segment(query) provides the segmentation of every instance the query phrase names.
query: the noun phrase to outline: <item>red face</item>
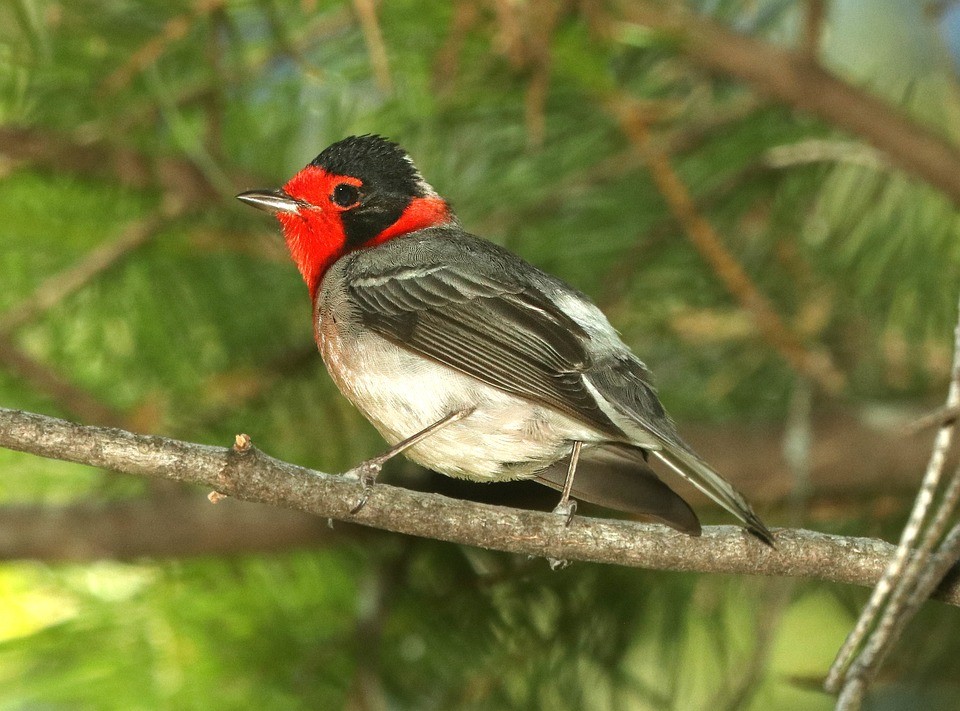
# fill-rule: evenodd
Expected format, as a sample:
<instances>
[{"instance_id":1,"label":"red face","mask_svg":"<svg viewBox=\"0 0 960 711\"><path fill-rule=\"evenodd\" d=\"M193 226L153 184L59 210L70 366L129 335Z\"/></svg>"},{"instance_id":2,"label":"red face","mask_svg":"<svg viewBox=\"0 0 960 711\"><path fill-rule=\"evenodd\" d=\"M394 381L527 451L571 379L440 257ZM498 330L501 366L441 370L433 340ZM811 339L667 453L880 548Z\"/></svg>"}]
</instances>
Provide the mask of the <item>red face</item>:
<instances>
[{"instance_id":1,"label":"red face","mask_svg":"<svg viewBox=\"0 0 960 711\"><path fill-rule=\"evenodd\" d=\"M276 211L290 252L313 297L316 293L325 272L338 258L351 251L380 244L389 239L431 226L445 223L450 219L449 208L444 200L434 195L423 197L378 194L375 186L366 186L360 178L334 174L311 164L299 172L284 186L283 191L296 201L296 206ZM379 220L385 214L387 221Z\"/></svg>"},{"instance_id":2,"label":"red face","mask_svg":"<svg viewBox=\"0 0 960 711\"><path fill-rule=\"evenodd\" d=\"M313 296L323 274L333 261L346 251L346 235L341 213L353 206L343 207L333 200L334 189L341 184L359 188L362 181L351 177L330 175L320 167L307 166L286 183L282 190L299 202L298 210L294 212L281 211L276 213L282 227L285 239L291 255Z\"/></svg>"}]
</instances>

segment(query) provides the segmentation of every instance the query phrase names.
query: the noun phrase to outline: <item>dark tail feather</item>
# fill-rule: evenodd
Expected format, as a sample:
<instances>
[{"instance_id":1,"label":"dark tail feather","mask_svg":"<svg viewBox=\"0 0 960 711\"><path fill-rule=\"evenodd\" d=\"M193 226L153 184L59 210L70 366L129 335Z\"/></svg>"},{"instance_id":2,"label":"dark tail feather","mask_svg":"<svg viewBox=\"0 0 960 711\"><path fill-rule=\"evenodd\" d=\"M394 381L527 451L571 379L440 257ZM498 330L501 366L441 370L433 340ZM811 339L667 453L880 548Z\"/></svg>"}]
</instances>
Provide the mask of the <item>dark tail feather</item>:
<instances>
[{"instance_id":1,"label":"dark tail feather","mask_svg":"<svg viewBox=\"0 0 960 711\"><path fill-rule=\"evenodd\" d=\"M750 532L767 545L775 547L772 534L740 493L708 465L696 455L665 442L662 450L652 450L652 454L714 501L742 520Z\"/></svg>"},{"instance_id":2,"label":"dark tail feather","mask_svg":"<svg viewBox=\"0 0 960 711\"><path fill-rule=\"evenodd\" d=\"M664 523L682 532L696 536L702 532L697 516L685 501L657 477L644 461L642 450L614 445L601 445L593 447L584 447L573 482L572 496L576 499ZM567 460L563 459L538 474L537 481L558 490L562 490L567 472Z\"/></svg>"}]
</instances>

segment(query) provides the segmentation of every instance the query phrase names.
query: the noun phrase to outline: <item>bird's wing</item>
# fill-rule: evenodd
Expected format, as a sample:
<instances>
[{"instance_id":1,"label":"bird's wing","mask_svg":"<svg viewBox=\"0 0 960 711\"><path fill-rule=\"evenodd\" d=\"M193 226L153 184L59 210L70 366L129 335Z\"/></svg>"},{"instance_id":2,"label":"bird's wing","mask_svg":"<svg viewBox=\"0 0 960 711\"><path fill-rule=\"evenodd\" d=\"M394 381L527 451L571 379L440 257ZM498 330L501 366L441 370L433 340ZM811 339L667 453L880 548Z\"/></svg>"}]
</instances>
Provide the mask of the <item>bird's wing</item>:
<instances>
[{"instance_id":1,"label":"bird's wing","mask_svg":"<svg viewBox=\"0 0 960 711\"><path fill-rule=\"evenodd\" d=\"M395 266L384 272L353 275L346 288L364 326L388 340L502 390L551 407L589 424L617 439L624 435L607 417L582 377L591 365L586 332L539 290L505 273L495 273L491 264L481 267L445 263L426 266Z\"/></svg>"}]
</instances>

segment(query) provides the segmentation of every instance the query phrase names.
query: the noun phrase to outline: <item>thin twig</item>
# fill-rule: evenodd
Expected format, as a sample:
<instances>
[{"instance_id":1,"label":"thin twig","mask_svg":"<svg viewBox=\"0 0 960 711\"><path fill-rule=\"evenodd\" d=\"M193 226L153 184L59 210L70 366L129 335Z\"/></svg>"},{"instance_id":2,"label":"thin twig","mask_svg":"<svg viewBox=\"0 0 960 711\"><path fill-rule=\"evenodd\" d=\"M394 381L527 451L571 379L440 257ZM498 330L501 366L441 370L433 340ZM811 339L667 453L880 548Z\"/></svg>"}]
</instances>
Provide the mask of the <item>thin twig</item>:
<instances>
[{"instance_id":1,"label":"thin twig","mask_svg":"<svg viewBox=\"0 0 960 711\"><path fill-rule=\"evenodd\" d=\"M955 511L960 492L960 468L954 473L932 522L924 533L920 545L911 553L907 567L896 582L886 606L875 628L847 672L847 684L851 679L862 680L866 685L870 682L896 643L908 623L915 615L931 591L957 559L953 552L956 542L944 539L944 533Z\"/></svg>"},{"instance_id":2,"label":"thin twig","mask_svg":"<svg viewBox=\"0 0 960 711\"><path fill-rule=\"evenodd\" d=\"M527 61L529 74L524 101L524 116L527 135L527 143L530 148L537 149L543 145L546 134L546 106L549 90L552 61L551 44L555 28L563 5L552 0L535 0L526 4L527 14L527 22L524 34L527 46Z\"/></svg>"},{"instance_id":3,"label":"thin twig","mask_svg":"<svg viewBox=\"0 0 960 711\"><path fill-rule=\"evenodd\" d=\"M843 388L844 378L824 351L809 351L785 324L742 267L730 253L710 223L700 215L686 186L681 180L664 152L653 149L649 130L644 119L626 107L625 102L613 107L625 132L632 142L647 152L651 176L675 217L682 226L690 240L727 289L751 316L761 334L798 373L811 379L829 393L837 393Z\"/></svg>"},{"instance_id":4,"label":"thin twig","mask_svg":"<svg viewBox=\"0 0 960 711\"><path fill-rule=\"evenodd\" d=\"M917 584L914 596L911 600L911 604L919 605L923 603L942 582L947 575L954 567L960 559L960 524L956 524L949 532Z\"/></svg>"},{"instance_id":5,"label":"thin twig","mask_svg":"<svg viewBox=\"0 0 960 711\"><path fill-rule=\"evenodd\" d=\"M937 587L960 558L960 525L956 525L951 531L918 580L909 602L910 614L901 614L895 617L891 617L892 623L885 636L886 641L873 648L869 645L851 668L846 681L840 693L836 707L836 711L857 711L862 707L871 673L883 662L891 648L890 641L898 638L915 612ZM879 638L871 636L870 643ZM861 662L863 658L863 666L858 668Z\"/></svg>"},{"instance_id":6,"label":"thin twig","mask_svg":"<svg viewBox=\"0 0 960 711\"><path fill-rule=\"evenodd\" d=\"M887 657L909 622L939 584L960 558L960 523L952 529L934 555L925 561L925 565L913 578L915 583L907 599L900 605L898 610L894 610L895 604L892 600L879 624L864 648L863 652L850 667L847 684L858 682L866 686ZM895 594L905 589L899 586ZM909 573L904 575L905 580Z\"/></svg>"},{"instance_id":7,"label":"thin twig","mask_svg":"<svg viewBox=\"0 0 960 711\"><path fill-rule=\"evenodd\" d=\"M918 418L904 428L903 435L916 435L934 427L938 428L953 424L960 415L960 405L956 406L943 406L929 413Z\"/></svg>"},{"instance_id":8,"label":"thin twig","mask_svg":"<svg viewBox=\"0 0 960 711\"><path fill-rule=\"evenodd\" d=\"M37 414L0 408L0 446L44 456L135 474L203 485L227 496L301 510L320 516L422 537L547 558L588 561L654 569L794 577L861 585L874 584L893 552L893 546L880 540L837 536L799 529L782 529L775 532L776 550L761 544L736 526L705 527L702 537L691 537L659 525L576 517L570 526L553 513L517 510L406 490L379 483L371 491L367 505L357 514L351 516L361 484L344 477L325 474L277 460L251 447L242 452L114 429L85 426ZM954 581L936 591L936 598L960 607L960 583Z\"/></svg>"},{"instance_id":9,"label":"thin twig","mask_svg":"<svg viewBox=\"0 0 960 711\"><path fill-rule=\"evenodd\" d=\"M856 689L865 688L869 675L875 672L881 653L891 642L896 619L904 613L904 602L912 596L918 579L926 568L928 559L956 502L947 497L920 545L916 543L928 522L928 517L955 434L953 423L942 426L937 434L922 484L894 557L872 594L859 619L838 653L825 682L825 689L835 692L853 684L850 691L844 690L841 695L842 708L855 710L857 701L863 694ZM947 408L960 406L960 321L956 326L952 375L946 403ZM953 489L960 486L959 469L946 496L960 495L960 488L953 494ZM871 631L877 636L864 644Z\"/></svg>"},{"instance_id":10,"label":"thin twig","mask_svg":"<svg viewBox=\"0 0 960 711\"><path fill-rule=\"evenodd\" d=\"M229 23L224 7L219 7L212 12L206 30L205 44L204 48L210 70L213 77L209 91L203 94L202 103L206 120L206 127L203 143L206 152L219 164L224 160L224 142L223 138L226 109L227 105L226 92L230 84L224 65L224 49L221 35L229 32ZM178 91L172 99L175 110L179 109L180 95Z\"/></svg>"}]
</instances>

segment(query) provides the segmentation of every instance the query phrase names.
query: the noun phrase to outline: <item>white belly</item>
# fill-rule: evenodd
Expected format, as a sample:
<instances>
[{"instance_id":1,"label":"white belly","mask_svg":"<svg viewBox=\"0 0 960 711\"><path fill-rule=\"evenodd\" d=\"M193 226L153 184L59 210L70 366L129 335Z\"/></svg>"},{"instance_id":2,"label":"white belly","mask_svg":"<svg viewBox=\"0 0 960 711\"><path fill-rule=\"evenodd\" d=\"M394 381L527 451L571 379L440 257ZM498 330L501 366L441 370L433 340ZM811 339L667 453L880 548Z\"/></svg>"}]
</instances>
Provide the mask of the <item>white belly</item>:
<instances>
[{"instance_id":1,"label":"white belly","mask_svg":"<svg viewBox=\"0 0 960 711\"><path fill-rule=\"evenodd\" d=\"M439 430L404 453L412 460L426 467L450 476L489 481L529 478L548 465L569 455L572 441L596 442L604 439L599 433L554 410L525 401L432 361L417 356L372 333L366 333L358 338L342 337L335 324L318 324L317 334L321 352L328 369L342 393L366 416L391 445L424 429L454 411L473 408L472 414Z\"/></svg>"}]
</instances>

